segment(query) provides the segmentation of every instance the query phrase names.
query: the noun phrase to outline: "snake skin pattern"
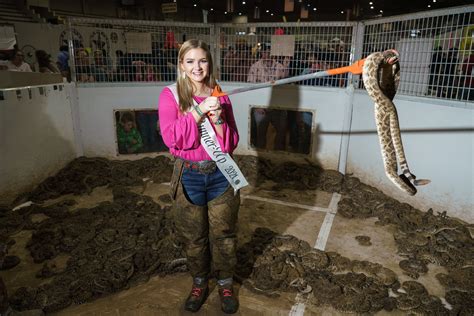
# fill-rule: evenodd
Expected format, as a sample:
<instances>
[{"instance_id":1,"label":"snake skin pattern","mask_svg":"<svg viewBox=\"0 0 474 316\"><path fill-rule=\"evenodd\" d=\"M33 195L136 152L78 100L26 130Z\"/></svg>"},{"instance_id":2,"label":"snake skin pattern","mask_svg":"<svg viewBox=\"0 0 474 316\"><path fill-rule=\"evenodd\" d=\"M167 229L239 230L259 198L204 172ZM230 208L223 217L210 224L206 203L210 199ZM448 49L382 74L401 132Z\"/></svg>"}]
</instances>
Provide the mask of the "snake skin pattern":
<instances>
[{"instance_id":1,"label":"snake skin pattern","mask_svg":"<svg viewBox=\"0 0 474 316\"><path fill-rule=\"evenodd\" d=\"M400 78L399 56L398 52L392 49L382 52L375 52L368 56L365 60L363 68L363 82L368 93L375 103L375 116L378 136L386 175L397 187L410 195L415 195L417 191L414 185L421 185L429 183L429 180L416 180L416 177L409 170L402 143L398 118L397 111L392 101L396 93ZM397 158L403 174L397 175Z\"/></svg>"}]
</instances>

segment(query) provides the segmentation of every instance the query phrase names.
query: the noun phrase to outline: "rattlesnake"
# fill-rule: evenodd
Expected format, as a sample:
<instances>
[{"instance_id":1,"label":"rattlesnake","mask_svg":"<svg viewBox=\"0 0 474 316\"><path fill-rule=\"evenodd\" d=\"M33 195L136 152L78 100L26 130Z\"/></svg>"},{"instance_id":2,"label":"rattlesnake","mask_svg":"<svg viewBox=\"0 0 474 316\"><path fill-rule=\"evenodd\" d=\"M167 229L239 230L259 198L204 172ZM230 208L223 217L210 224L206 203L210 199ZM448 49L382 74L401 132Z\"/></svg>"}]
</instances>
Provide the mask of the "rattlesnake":
<instances>
[{"instance_id":1,"label":"rattlesnake","mask_svg":"<svg viewBox=\"0 0 474 316\"><path fill-rule=\"evenodd\" d=\"M399 53L393 49L382 52L376 52L369 55L365 60L363 68L363 82L368 93L375 103L375 113L376 123L386 175L397 187L411 195L417 194L416 185L421 185L428 184L430 180L421 179L417 181L415 176L409 170L405 155L401 138L398 117L396 109L392 101L397 90L400 77L399 68ZM397 175L397 158L403 174Z\"/></svg>"}]
</instances>

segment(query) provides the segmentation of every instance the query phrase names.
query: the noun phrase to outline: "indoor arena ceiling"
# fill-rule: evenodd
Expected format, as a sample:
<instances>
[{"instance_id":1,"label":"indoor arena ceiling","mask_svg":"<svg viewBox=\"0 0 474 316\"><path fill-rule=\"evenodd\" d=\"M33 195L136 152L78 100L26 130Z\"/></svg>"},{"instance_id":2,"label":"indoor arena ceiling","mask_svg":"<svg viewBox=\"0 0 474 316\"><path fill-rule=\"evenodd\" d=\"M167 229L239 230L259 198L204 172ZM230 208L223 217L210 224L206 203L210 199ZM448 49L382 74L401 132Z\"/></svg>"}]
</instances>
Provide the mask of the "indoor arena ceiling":
<instances>
[{"instance_id":1,"label":"indoor arena ceiling","mask_svg":"<svg viewBox=\"0 0 474 316\"><path fill-rule=\"evenodd\" d=\"M231 21L233 17L241 15L247 17L249 22L265 22L276 21L280 22L285 20L289 22L302 21L333 21L356 20L403 14L470 4L473 0L402 0L392 1L370 0L337 0L333 1L321 0L209 0L178 0L178 8L183 7L208 10L209 20L216 21ZM307 9L308 18L301 18L302 11L302 7ZM285 3L291 7L291 1L293 4L293 11L285 11ZM171 2L175 0L166 0L162 2Z\"/></svg>"}]
</instances>

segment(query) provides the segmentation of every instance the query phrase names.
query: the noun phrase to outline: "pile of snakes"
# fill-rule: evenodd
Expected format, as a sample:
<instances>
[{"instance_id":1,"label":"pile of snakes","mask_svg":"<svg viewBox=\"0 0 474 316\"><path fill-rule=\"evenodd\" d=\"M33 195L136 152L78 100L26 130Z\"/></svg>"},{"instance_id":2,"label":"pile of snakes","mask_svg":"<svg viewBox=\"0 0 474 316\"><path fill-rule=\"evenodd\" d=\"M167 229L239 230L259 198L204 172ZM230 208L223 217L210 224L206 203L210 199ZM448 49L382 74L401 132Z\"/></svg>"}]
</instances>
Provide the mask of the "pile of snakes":
<instances>
[{"instance_id":1,"label":"pile of snakes","mask_svg":"<svg viewBox=\"0 0 474 316\"><path fill-rule=\"evenodd\" d=\"M319 251L294 236L278 234L265 227L257 228L248 242L239 246L237 251L238 263L235 278L256 295L276 297L285 292L302 294L307 300L307 304L317 307L330 307L343 313L373 314L382 310L400 310L408 314L429 315L474 315L474 243L471 233L474 227L445 213L423 212L387 196L377 189L363 183L357 178L331 170L325 170L311 163L279 162L252 156L235 156L236 160L249 182L257 187L263 183L273 183L274 192L290 187L296 190L320 190L340 193L342 197L338 206L338 215L348 218L376 218L376 224L395 227L394 239L398 247L398 254L404 258L398 265L411 280L401 283L393 271L377 263L353 260L334 252ZM0 263L5 260L18 232L26 230L32 232L27 247L34 262L42 264L35 277L50 281L38 286L25 286L8 290L8 307L16 311L39 310L50 312L61 310L72 304L82 304L147 281L149 277L187 271L186 260L173 226L171 202L167 195L160 196L159 203L133 189L142 186L144 177L152 178L156 182L169 182L173 162L164 156L154 160L110 161L99 158L78 158L58 173L21 198L36 201L32 205L13 211L11 206L0 207L0 255ZM75 208L76 200L67 198L53 204L44 202L67 194L86 195L95 188L105 185L111 188L113 199L90 208ZM451 306L449 310L440 298L431 294L416 278L429 272L429 264L443 266L447 271L435 276L446 289L445 299ZM356 236L360 243L370 248L370 239L366 236ZM67 263L59 267L56 259L61 256L67 256ZM0 312L4 289L0 277ZM44 220L38 221L33 219L42 214Z\"/></svg>"},{"instance_id":2,"label":"pile of snakes","mask_svg":"<svg viewBox=\"0 0 474 316\"><path fill-rule=\"evenodd\" d=\"M76 209L71 213L70 207L74 205L74 200L67 200L45 207L34 205L21 209L27 224L25 228L33 231L27 247L34 262L43 264L41 269L37 271L36 278L53 279L49 283L36 287L20 287L9 298L12 308L19 311L31 309L41 309L46 312L53 312L66 307L73 303L80 304L121 290L146 281L153 275L163 275L187 270L186 263L181 245L174 235L170 218L169 206L162 207L149 197L134 193L123 187L117 186L113 188L113 201L101 203L95 207L87 209ZM58 266L54 259L65 254L69 256L65 267ZM48 218L39 222L31 222L33 214L45 214Z\"/></svg>"},{"instance_id":3,"label":"pile of snakes","mask_svg":"<svg viewBox=\"0 0 474 316\"><path fill-rule=\"evenodd\" d=\"M69 194L80 194L91 193L94 188L101 186L118 186L116 185L130 186L143 184L143 179L148 179L156 183L167 182L171 178L172 164L168 158L163 156L159 156L154 158L144 158L136 161L122 160L117 160L111 161L104 158L89 158L81 157L74 160L70 163L57 174L48 178L39 185L36 189L21 196L22 200L30 200L34 202L39 202L56 198L62 195Z\"/></svg>"}]
</instances>

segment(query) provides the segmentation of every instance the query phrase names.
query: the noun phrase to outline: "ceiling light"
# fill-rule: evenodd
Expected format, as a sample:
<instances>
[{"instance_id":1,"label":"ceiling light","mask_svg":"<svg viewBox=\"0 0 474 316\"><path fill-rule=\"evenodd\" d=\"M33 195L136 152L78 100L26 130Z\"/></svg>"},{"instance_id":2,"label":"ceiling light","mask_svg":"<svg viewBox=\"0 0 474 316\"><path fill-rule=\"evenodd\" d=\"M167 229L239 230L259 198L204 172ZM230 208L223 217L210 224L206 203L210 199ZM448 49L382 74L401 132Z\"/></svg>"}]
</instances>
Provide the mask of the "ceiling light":
<instances>
[{"instance_id":1,"label":"ceiling light","mask_svg":"<svg viewBox=\"0 0 474 316\"><path fill-rule=\"evenodd\" d=\"M433 0L433 3L436 3L436 0Z\"/></svg>"},{"instance_id":2,"label":"ceiling light","mask_svg":"<svg viewBox=\"0 0 474 316\"><path fill-rule=\"evenodd\" d=\"M197 7L197 4L194 4L194 7Z\"/></svg>"},{"instance_id":3,"label":"ceiling light","mask_svg":"<svg viewBox=\"0 0 474 316\"><path fill-rule=\"evenodd\" d=\"M373 5L373 2L369 2L369 5Z\"/></svg>"},{"instance_id":4,"label":"ceiling light","mask_svg":"<svg viewBox=\"0 0 474 316\"><path fill-rule=\"evenodd\" d=\"M226 16L227 12L227 11L225 11L224 13Z\"/></svg>"},{"instance_id":5,"label":"ceiling light","mask_svg":"<svg viewBox=\"0 0 474 316\"><path fill-rule=\"evenodd\" d=\"M242 1L242 4L245 5L247 3L244 1Z\"/></svg>"},{"instance_id":6,"label":"ceiling light","mask_svg":"<svg viewBox=\"0 0 474 316\"><path fill-rule=\"evenodd\" d=\"M374 9L374 6L371 6L370 9Z\"/></svg>"},{"instance_id":7,"label":"ceiling light","mask_svg":"<svg viewBox=\"0 0 474 316\"><path fill-rule=\"evenodd\" d=\"M239 12L239 16L243 15L241 14L243 13Z\"/></svg>"},{"instance_id":8,"label":"ceiling light","mask_svg":"<svg viewBox=\"0 0 474 316\"><path fill-rule=\"evenodd\" d=\"M266 13L269 13L271 11L267 10L266 9Z\"/></svg>"},{"instance_id":9,"label":"ceiling light","mask_svg":"<svg viewBox=\"0 0 474 316\"><path fill-rule=\"evenodd\" d=\"M381 13L383 13L383 10L378 11Z\"/></svg>"},{"instance_id":10,"label":"ceiling light","mask_svg":"<svg viewBox=\"0 0 474 316\"><path fill-rule=\"evenodd\" d=\"M275 14L271 13L271 17L272 16Z\"/></svg>"},{"instance_id":11,"label":"ceiling light","mask_svg":"<svg viewBox=\"0 0 474 316\"><path fill-rule=\"evenodd\" d=\"M340 11L341 14L345 13L343 12L345 11Z\"/></svg>"},{"instance_id":12,"label":"ceiling light","mask_svg":"<svg viewBox=\"0 0 474 316\"><path fill-rule=\"evenodd\" d=\"M427 5L428 8L431 8L431 5Z\"/></svg>"},{"instance_id":13,"label":"ceiling light","mask_svg":"<svg viewBox=\"0 0 474 316\"><path fill-rule=\"evenodd\" d=\"M307 4L308 7L310 7L310 4Z\"/></svg>"},{"instance_id":14,"label":"ceiling light","mask_svg":"<svg viewBox=\"0 0 474 316\"><path fill-rule=\"evenodd\" d=\"M313 11L316 11L318 9L315 7L314 6Z\"/></svg>"}]
</instances>

